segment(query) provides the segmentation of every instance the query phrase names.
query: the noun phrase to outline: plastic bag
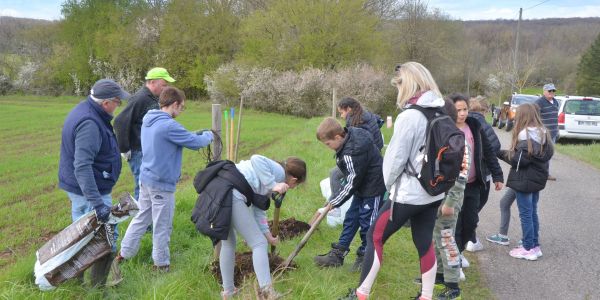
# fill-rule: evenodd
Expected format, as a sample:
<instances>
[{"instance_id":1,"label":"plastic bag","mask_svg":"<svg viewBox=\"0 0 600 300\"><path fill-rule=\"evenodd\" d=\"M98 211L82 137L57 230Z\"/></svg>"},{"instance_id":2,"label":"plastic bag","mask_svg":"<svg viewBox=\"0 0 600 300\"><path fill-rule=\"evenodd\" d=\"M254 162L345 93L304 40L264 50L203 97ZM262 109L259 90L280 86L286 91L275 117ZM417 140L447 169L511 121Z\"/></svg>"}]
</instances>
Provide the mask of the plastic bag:
<instances>
[{"instance_id":1,"label":"plastic bag","mask_svg":"<svg viewBox=\"0 0 600 300\"><path fill-rule=\"evenodd\" d=\"M352 197L341 206L337 208L334 208L330 210L327 216L327 223L330 227L334 227L343 224L344 219L352 201L353 197ZM323 197L327 200L329 200L331 193L330 179L325 177L320 183L321 192ZM320 208L319 212L323 214L324 208Z\"/></svg>"},{"instance_id":2,"label":"plastic bag","mask_svg":"<svg viewBox=\"0 0 600 300\"><path fill-rule=\"evenodd\" d=\"M61 231L40 248L36 253L36 262L34 268L35 282L41 290L46 291L54 289L57 285L82 273L96 261L109 253L112 247L113 235L112 225L119 223L136 214L139 210L133 198L126 192L119 200L119 204L113 206L109 220L106 224L102 224L97 221L95 211L90 211Z\"/></svg>"}]
</instances>

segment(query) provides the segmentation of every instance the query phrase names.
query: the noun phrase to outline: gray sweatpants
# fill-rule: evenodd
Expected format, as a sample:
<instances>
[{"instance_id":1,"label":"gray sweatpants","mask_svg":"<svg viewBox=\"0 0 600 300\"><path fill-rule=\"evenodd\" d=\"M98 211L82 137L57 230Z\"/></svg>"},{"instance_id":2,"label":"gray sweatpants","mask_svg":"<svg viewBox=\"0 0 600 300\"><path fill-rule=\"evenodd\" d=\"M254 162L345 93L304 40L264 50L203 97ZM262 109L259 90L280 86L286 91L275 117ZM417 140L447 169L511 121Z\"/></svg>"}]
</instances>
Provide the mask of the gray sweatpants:
<instances>
[{"instance_id":1,"label":"gray sweatpants","mask_svg":"<svg viewBox=\"0 0 600 300\"><path fill-rule=\"evenodd\" d=\"M508 187L507 186L506 190L499 203L500 207L500 224L499 233L503 235L508 235L508 231L510 222L511 211L511 207L514 202L516 198L516 194L514 190Z\"/></svg>"},{"instance_id":2,"label":"gray sweatpants","mask_svg":"<svg viewBox=\"0 0 600 300\"><path fill-rule=\"evenodd\" d=\"M266 238L259 228L255 220L253 212L251 207L247 207L243 200L233 195L231 224L228 239L221 241L221 247L219 263L220 263L221 275L223 282L223 287L225 292L234 292L234 280L235 254L236 246L236 232L240 234L252 250L253 266L259 285L261 288L271 284L271 278L268 254L268 244Z\"/></svg>"},{"instance_id":3,"label":"gray sweatpants","mask_svg":"<svg viewBox=\"0 0 600 300\"><path fill-rule=\"evenodd\" d=\"M174 193L157 190L140 183L140 195L138 200L139 212L133 219L129 225L121 244L121 254L125 259L135 256L139 249L141 239L145 233L149 225L153 224L152 239L153 248L152 251L152 256L155 266L162 266L170 265L170 252L169 250L170 238L173 226L173 221L175 202Z\"/></svg>"}]
</instances>

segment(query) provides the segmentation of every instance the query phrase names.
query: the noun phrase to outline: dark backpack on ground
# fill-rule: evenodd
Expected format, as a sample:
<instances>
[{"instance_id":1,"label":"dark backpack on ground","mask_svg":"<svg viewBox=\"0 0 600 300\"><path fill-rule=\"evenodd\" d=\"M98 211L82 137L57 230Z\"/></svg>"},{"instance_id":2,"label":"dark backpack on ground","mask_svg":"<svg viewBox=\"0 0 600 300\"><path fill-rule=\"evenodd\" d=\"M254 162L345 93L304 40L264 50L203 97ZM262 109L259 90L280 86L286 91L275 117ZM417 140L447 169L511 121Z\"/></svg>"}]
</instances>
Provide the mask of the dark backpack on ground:
<instances>
[{"instance_id":1,"label":"dark backpack on ground","mask_svg":"<svg viewBox=\"0 0 600 300\"><path fill-rule=\"evenodd\" d=\"M415 109L424 114L427 119L426 139L425 144L420 147L420 152L424 155L424 159L421 171L417 172L409 160L407 172L409 175L416 176L421 184L428 194L434 196L447 192L454 184L461 170L465 147L465 137L463 132L457 127L455 123L445 112L442 108L426 108L416 105L412 105L409 109Z\"/></svg>"}]
</instances>

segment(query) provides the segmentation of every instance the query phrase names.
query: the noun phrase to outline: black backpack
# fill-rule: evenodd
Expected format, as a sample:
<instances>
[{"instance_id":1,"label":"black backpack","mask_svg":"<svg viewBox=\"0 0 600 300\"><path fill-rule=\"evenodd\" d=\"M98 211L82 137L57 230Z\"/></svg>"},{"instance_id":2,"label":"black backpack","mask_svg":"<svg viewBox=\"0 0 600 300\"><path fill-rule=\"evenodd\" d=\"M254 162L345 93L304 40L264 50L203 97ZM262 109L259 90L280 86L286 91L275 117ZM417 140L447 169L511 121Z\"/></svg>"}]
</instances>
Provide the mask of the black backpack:
<instances>
[{"instance_id":1,"label":"black backpack","mask_svg":"<svg viewBox=\"0 0 600 300\"><path fill-rule=\"evenodd\" d=\"M425 144L420 147L419 151L424 155L424 159L421 171L417 172L409 160L407 173L418 178L419 181L428 194L434 196L447 192L454 184L462 167L462 163L465 149L465 138L464 134L442 108L425 108L417 105L413 105L408 108L417 110L424 114L428 121L426 131L426 139Z\"/></svg>"}]
</instances>

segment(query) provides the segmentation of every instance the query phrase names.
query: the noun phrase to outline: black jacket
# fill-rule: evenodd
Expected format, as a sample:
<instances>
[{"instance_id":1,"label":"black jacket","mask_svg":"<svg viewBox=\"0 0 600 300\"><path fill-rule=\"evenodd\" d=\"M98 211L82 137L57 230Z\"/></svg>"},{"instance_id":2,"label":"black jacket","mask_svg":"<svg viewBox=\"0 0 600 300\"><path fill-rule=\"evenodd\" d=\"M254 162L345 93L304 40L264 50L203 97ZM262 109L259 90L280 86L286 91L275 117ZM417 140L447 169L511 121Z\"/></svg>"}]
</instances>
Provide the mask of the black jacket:
<instances>
[{"instance_id":1,"label":"black jacket","mask_svg":"<svg viewBox=\"0 0 600 300\"><path fill-rule=\"evenodd\" d=\"M478 120L472 117L467 117L466 122L472 132L474 140L474 160L477 180L480 184L485 186L487 182L486 179L487 175L486 170L488 168L492 175L493 182L504 182L502 170L498 162L498 159L487 136L483 131L481 125Z\"/></svg>"},{"instance_id":2,"label":"black jacket","mask_svg":"<svg viewBox=\"0 0 600 300\"><path fill-rule=\"evenodd\" d=\"M527 150L527 141L519 141L511 157L509 159L509 151L505 150L500 150L500 157L511 165L506 185L516 191L526 193L536 192L545 188L548 176L549 161L553 155L554 151L552 142L545 141L542 152L542 145L532 140L533 154L530 154Z\"/></svg>"},{"instance_id":3,"label":"black jacket","mask_svg":"<svg viewBox=\"0 0 600 300\"><path fill-rule=\"evenodd\" d=\"M220 240L227 240L231 222L232 204L232 190L234 188L246 197L248 207L251 203L264 210L268 209L270 203L268 197L255 194L243 175L236 167L233 162L226 160L210 162L203 171L198 172L194 179L194 186L199 195L192 213L191 219L199 232L210 237L215 244Z\"/></svg>"},{"instance_id":4,"label":"black jacket","mask_svg":"<svg viewBox=\"0 0 600 300\"><path fill-rule=\"evenodd\" d=\"M135 151L141 151L141 127L145 114L152 109L159 109L158 98L152 94L148 88L144 86L131 96L125 108L116 117L113 125L117 139L118 146L121 153L125 153L130 150Z\"/></svg>"},{"instance_id":5,"label":"black jacket","mask_svg":"<svg viewBox=\"0 0 600 300\"><path fill-rule=\"evenodd\" d=\"M373 197L383 195L386 190L383 179L382 166L383 159L379 151L373 142L370 133L362 128L351 127L345 128L346 136L342 146L336 152L336 163L338 167L344 175L343 181L343 185L338 194L331 198L330 202L335 207L339 207L353 195L361 197Z\"/></svg>"},{"instance_id":6,"label":"black jacket","mask_svg":"<svg viewBox=\"0 0 600 300\"><path fill-rule=\"evenodd\" d=\"M379 116L368 111L364 110L361 117L361 123L356 126L351 126L353 119L353 115L352 117L349 113L346 118L346 127L358 127L367 130L372 136L373 141L379 150L380 152L383 147L383 140L382 135L380 129L384 122Z\"/></svg>"},{"instance_id":7,"label":"black jacket","mask_svg":"<svg viewBox=\"0 0 600 300\"><path fill-rule=\"evenodd\" d=\"M473 112L469 112L468 116L476 119L480 124L483 132L491 145L493 152L497 156L501 148L501 144L498 138L493 129L487 122L484 117L481 113ZM483 172L484 178L491 174L490 170L488 166L490 163L484 155L484 161Z\"/></svg>"}]
</instances>

